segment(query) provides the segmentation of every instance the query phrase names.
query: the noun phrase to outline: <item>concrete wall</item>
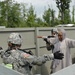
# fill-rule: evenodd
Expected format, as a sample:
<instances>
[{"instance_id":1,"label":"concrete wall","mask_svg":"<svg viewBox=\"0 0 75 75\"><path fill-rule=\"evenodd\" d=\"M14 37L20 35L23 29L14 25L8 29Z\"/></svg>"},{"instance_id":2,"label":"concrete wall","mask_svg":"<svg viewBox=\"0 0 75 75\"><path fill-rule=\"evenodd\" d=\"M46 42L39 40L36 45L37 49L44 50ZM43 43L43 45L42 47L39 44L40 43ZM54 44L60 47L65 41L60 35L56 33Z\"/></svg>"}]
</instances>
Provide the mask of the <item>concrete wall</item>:
<instances>
[{"instance_id":1,"label":"concrete wall","mask_svg":"<svg viewBox=\"0 0 75 75\"><path fill-rule=\"evenodd\" d=\"M45 46L45 42L41 39L38 39L37 36L40 35L46 36L50 35L50 32L52 28L41 27L39 28L1 28L0 31L0 46L3 47L4 50L8 49L7 48L7 41L9 34L13 32L17 32L21 34L23 39L23 41L22 48L25 49L30 49L34 54L35 55L39 56L40 55L47 54L51 53L51 51L47 51ZM51 61L49 61L47 62L40 67L36 66L37 67L34 66L32 70L34 73L40 73L42 75L49 75L50 71L50 69ZM72 28L67 27L63 29L67 30L66 31L67 35L67 37L74 39L75 39L75 27L70 27ZM72 56L73 60L75 56L75 49L73 49L71 50ZM1 64L3 62L1 61L0 61Z\"/></svg>"}]
</instances>

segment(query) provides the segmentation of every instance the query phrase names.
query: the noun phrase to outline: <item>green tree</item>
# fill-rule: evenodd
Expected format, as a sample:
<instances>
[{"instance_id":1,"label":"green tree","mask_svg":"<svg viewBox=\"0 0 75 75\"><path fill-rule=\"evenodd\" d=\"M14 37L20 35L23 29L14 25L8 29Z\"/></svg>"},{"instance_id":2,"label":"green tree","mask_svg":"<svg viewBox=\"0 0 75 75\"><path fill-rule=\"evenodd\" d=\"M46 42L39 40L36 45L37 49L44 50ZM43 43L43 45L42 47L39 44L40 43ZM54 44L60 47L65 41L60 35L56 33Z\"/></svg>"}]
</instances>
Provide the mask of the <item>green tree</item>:
<instances>
[{"instance_id":1,"label":"green tree","mask_svg":"<svg viewBox=\"0 0 75 75\"><path fill-rule=\"evenodd\" d=\"M6 20L7 20L6 13L6 6L4 1L1 1L0 4L0 26L4 26L5 24L5 27L7 23Z\"/></svg>"},{"instance_id":2,"label":"green tree","mask_svg":"<svg viewBox=\"0 0 75 75\"><path fill-rule=\"evenodd\" d=\"M72 14L72 23L75 23L75 7L73 5Z\"/></svg>"},{"instance_id":3,"label":"green tree","mask_svg":"<svg viewBox=\"0 0 75 75\"><path fill-rule=\"evenodd\" d=\"M28 9L27 8L26 9L27 5L26 3L22 3L20 4L21 12L21 22L20 27L27 27L26 21L27 17L27 13Z\"/></svg>"},{"instance_id":4,"label":"green tree","mask_svg":"<svg viewBox=\"0 0 75 75\"><path fill-rule=\"evenodd\" d=\"M36 23L37 27L44 27L44 23L42 19L40 18L36 18Z\"/></svg>"},{"instance_id":5,"label":"green tree","mask_svg":"<svg viewBox=\"0 0 75 75\"><path fill-rule=\"evenodd\" d=\"M54 21L55 23L55 12L52 8L51 13L51 27L55 26Z\"/></svg>"},{"instance_id":6,"label":"green tree","mask_svg":"<svg viewBox=\"0 0 75 75\"><path fill-rule=\"evenodd\" d=\"M43 20L44 18L44 24L47 26L52 26L50 27L54 26L55 15L55 11L49 7L48 9L44 11Z\"/></svg>"},{"instance_id":7,"label":"green tree","mask_svg":"<svg viewBox=\"0 0 75 75\"><path fill-rule=\"evenodd\" d=\"M19 5L20 7L20 5L16 3L11 7L11 9L8 13L8 23L7 27L19 27L20 23L20 13L21 15L20 10Z\"/></svg>"},{"instance_id":8,"label":"green tree","mask_svg":"<svg viewBox=\"0 0 75 75\"><path fill-rule=\"evenodd\" d=\"M8 27L18 27L20 23L20 4L19 4L15 2L12 1L14 0L3 0L5 1L1 1L0 4L0 24L5 26Z\"/></svg>"},{"instance_id":9,"label":"green tree","mask_svg":"<svg viewBox=\"0 0 75 75\"><path fill-rule=\"evenodd\" d=\"M35 14L33 6L31 5L29 9L28 8L27 16L26 23L28 27L36 27L36 21L35 23L36 19L36 14Z\"/></svg>"},{"instance_id":10,"label":"green tree","mask_svg":"<svg viewBox=\"0 0 75 75\"><path fill-rule=\"evenodd\" d=\"M69 10L71 0L55 0L58 8L61 14L61 19L62 23L64 23L65 11L68 9Z\"/></svg>"},{"instance_id":11,"label":"green tree","mask_svg":"<svg viewBox=\"0 0 75 75\"><path fill-rule=\"evenodd\" d=\"M50 23L51 19L51 11L50 6L48 9L44 11L43 18L46 26L50 26L51 24L50 25L51 21Z\"/></svg>"},{"instance_id":12,"label":"green tree","mask_svg":"<svg viewBox=\"0 0 75 75\"><path fill-rule=\"evenodd\" d=\"M70 11L69 9L66 9L64 13L65 13L64 16L64 23L67 24L71 23Z\"/></svg>"},{"instance_id":13,"label":"green tree","mask_svg":"<svg viewBox=\"0 0 75 75\"><path fill-rule=\"evenodd\" d=\"M54 26L55 25L56 26L60 24L60 22L58 18L55 18Z\"/></svg>"}]
</instances>

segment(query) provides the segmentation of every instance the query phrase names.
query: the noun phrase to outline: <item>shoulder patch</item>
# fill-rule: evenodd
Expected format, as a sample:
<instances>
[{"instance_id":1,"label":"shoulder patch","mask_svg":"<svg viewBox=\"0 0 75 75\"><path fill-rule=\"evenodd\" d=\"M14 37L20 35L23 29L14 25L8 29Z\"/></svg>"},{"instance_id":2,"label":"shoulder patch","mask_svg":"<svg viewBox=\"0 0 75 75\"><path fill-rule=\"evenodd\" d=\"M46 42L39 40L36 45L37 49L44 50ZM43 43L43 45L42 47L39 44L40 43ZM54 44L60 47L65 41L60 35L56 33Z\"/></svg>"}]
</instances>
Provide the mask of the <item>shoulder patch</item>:
<instances>
[{"instance_id":1,"label":"shoulder patch","mask_svg":"<svg viewBox=\"0 0 75 75\"><path fill-rule=\"evenodd\" d=\"M31 54L23 53L22 52L22 56L25 58L29 57L30 55Z\"/></svg>"}]
</instances>

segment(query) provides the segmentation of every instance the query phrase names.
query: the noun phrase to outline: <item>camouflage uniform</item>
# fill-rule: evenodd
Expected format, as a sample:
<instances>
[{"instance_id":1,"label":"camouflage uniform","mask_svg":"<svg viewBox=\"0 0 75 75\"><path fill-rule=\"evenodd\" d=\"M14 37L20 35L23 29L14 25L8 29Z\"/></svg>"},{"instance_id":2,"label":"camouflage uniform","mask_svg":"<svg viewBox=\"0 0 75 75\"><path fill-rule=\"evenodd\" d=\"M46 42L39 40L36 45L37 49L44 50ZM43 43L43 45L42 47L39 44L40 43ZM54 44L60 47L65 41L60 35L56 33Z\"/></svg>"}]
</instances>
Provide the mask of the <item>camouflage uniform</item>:
<instances>
[{"instance_id":1,"label":"camouflage uniform","mask_svg":"<svg viewBox=\"0 0 75 75\"><path fill-rule=\"evenodd\" d=\"M2 55L3 61L5 64L12 64L12 68L15 70L20 72L26 75L33 75L31 74L30 65L41 65L47 61L51 60L52 58L53 60L53 54L48 54L50 55L47 54L46 56L46 54L42 56L37 57L33 55L31 55L22 51L17 48L15 49L10 49L9 47L9 49L5 51ZM10 34L10 35L8 39L8 42L10 42L14 44L22 44L22 40L20 35L17 33L14 33Z\"/></svg>"}]
</instances>

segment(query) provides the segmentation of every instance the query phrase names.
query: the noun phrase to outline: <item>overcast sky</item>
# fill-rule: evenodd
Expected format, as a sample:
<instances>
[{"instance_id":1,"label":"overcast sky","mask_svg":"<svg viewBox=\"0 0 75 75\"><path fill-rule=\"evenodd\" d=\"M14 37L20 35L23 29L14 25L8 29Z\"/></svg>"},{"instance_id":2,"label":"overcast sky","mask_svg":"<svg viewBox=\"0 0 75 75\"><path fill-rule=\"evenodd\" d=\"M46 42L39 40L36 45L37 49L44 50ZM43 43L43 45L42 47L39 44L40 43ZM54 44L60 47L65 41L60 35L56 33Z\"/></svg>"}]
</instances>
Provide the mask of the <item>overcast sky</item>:
<instances>
[{"instance_id":1,"label":"overcast sky","mask_svg":"<svg viewBox=\"0 0 75 75\"><path fill-rule=\"evenodd\" d=\"M57 12L54 12L57 14L54 16L57 16L58 12L58 8L56 6L55 0L14 0L16 1L21 3L21 2L29 4L28 5L32 4L34 7L36 13L38 17L42 17L42 15L44 11L44 10L48 8L48 5ZM75 3L75 0L72 0L71 4L70 5L70 9L72 12L72 7Z\"/></svg>"},{"instance_id":2,"label":"overcast sky","mask_svg":"<svg viewBox=\"0 0 75 75\"><path fill-rule=\"evenodd\" d=\"M48 8L48 5L57 12L55 12L57 17L58 12L58 8L56 6L55 0L13 0L18 2L21 3L27 3L28 5L32 4L34 7L36 13L38 17L41 17L44 11L44 10ZM75 0L72 0L70 7L71 12L72 11L72 7L75 3Z\"/></svg>"}]
</instances>

